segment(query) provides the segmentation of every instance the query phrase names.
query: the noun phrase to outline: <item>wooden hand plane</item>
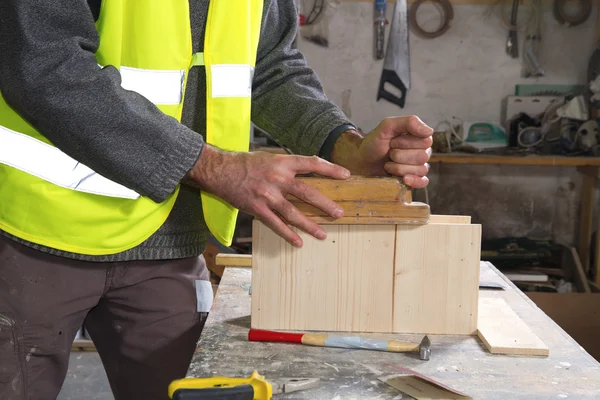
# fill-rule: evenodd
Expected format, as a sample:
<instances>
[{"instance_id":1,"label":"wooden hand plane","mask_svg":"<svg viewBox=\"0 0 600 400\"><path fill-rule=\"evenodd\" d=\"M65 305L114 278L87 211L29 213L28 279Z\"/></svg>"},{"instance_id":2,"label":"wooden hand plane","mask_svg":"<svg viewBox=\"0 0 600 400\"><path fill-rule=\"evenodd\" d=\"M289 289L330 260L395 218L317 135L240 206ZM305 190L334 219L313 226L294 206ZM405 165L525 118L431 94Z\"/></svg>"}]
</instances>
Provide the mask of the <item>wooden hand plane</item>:
<instances>
[{"instance_id":1,"label":"wooden hand plane","mask_svg":"<svg viewBox=\"0 0 600 400\"><path fill-rule=\"evenodd\" d=\"M352 176L346 180L341 180L319 177L297 177L304 183L316 189L324 195L337 203L344 211L344 217L336 219L331 217L321 210L291 195L286 197L290 202L313 221L320 224L417 224L427 224L430 214L430 206L424 203L412 201L412 189L401 182L400 178L394 177L374 177Z\"/></svg>"}]
</instances>

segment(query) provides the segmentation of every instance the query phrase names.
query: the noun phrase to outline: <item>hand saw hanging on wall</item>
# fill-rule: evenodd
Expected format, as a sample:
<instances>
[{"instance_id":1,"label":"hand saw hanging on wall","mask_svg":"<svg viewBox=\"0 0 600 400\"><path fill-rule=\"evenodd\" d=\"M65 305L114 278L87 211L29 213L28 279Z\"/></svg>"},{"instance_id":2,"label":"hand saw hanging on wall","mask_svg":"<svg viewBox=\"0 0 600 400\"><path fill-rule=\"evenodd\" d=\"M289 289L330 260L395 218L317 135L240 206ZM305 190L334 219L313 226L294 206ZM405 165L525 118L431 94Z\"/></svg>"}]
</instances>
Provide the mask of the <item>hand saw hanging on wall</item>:
<instances>
[{"instance_id":1,"label":"hand saw hanging on wall","mask_svg":"<svg viewBox=\"0 0 600 400\"><path fill-rule=\"evenodd\" d=\"M403 108L405 104L406 94L410 86L410 72L407 11L407 0L396 0L394 11L382 73L377 97L377 101L383 98ZM386 90L386 84L395 87L400 93L400 97Z\"/></svg>"}]
</instances>

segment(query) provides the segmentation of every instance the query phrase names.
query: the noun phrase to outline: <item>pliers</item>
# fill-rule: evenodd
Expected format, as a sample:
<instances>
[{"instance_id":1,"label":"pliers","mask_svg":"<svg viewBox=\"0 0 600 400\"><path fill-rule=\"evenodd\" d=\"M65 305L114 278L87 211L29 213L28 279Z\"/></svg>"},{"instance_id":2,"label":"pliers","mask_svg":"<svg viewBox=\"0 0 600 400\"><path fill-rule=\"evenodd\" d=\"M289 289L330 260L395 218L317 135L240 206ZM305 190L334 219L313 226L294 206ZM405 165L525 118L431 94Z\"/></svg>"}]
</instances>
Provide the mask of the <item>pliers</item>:
<instances>
[{"instance_id":1,"label":"pliers","mask_svg":"<svg viewBox=\"0 0 600 400\"><path fill-rule=\"evenodd\" d=\"M236 378L221 376L216 376L208 378L185 378L174 381L168 386L169 398L175 400L218 400L225 399L248 400L269 400L274 395L299 391L314 388L318 386L320 381L318 378L283 378L270 380L268 381L255 370L249 378Z\"/></svg>"}]
</instances>

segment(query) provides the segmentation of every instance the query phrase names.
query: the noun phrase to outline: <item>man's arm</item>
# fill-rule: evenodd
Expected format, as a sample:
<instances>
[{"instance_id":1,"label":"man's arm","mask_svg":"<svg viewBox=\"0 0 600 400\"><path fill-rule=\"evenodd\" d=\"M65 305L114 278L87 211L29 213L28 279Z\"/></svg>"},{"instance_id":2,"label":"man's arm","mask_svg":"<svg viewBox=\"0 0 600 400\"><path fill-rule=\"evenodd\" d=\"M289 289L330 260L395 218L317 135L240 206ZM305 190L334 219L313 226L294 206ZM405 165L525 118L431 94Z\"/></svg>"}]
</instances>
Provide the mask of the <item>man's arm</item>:
<instances>
[{"instance_id":1,"label":"man's arm","mask_svg":"<svg viewBox=\"0 0 600 400\"><path fill-rule=\"evenodd\" d=\"M346 130L354 127L352 123L337 106L326 97L320 81L312 69L308 66L304 57L298 50L291 48L297 29L297 12L291 0L265 0L259 47L253 85L253 122L295 153L305 155L319 155L328 159L336 139Z\"/></svg>"},{"instance_id":2,"label":"man's arm","mask_svg":"<svg viewBox=\"0 0 600 400\"><path fill-rule=\"evenodd\" d=\"M389 118L381 122L373 131L366 135L358 131L338 107L327 99L319 80L299 51L291 48L297 29L297 16L292 0L265 0L262 29L253 88L253 121L280 142L291 148L295 153L309 155L316 154L348 169L355 175L389 175L402 176L406 184L416 187L424 187L428 185L427 173L429 169L427 162L431 153L432 129L425 125L417 116Z\"/></svg>"},{"instance_id":3,"label":"man's arm","mask_svg":"<svg viewBox=\"0 0 600 400\"><path fill-rule=\"evenodd\" d=\"M56 146L70 156L108 178L124 185L158 202L166 198L197 160L203 145L202 137L163 113L143 96L123 89L120 85L120 75L114 67L99 68L94 54L99 44L99 36L86 0L55 0L42 2L30 0L3 0L0 5L0 91L8 103Z\"/></svg>"}]
</instances>

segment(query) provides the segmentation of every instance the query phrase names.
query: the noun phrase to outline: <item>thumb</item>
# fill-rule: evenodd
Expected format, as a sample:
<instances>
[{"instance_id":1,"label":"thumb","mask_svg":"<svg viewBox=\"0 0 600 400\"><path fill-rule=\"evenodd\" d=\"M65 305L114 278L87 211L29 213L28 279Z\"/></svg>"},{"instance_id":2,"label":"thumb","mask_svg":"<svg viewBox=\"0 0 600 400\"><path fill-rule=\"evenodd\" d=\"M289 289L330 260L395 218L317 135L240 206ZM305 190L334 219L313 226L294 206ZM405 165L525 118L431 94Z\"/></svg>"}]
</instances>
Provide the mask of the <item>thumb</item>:
<instances>
[{"instance_id":1,"label":"thumb","mask_svg":"<svg viewBox=\"0 0 600 400\"><path fill-rule=\"evenodd\" d=\"M425 138L433 135L433 129L427 125L418 117L414 115L408 116L387 118L381 122L378 128L378 138L384 140L390 140L398 136L410 134L408 135Z\"/></svg>"}]
</instances>

